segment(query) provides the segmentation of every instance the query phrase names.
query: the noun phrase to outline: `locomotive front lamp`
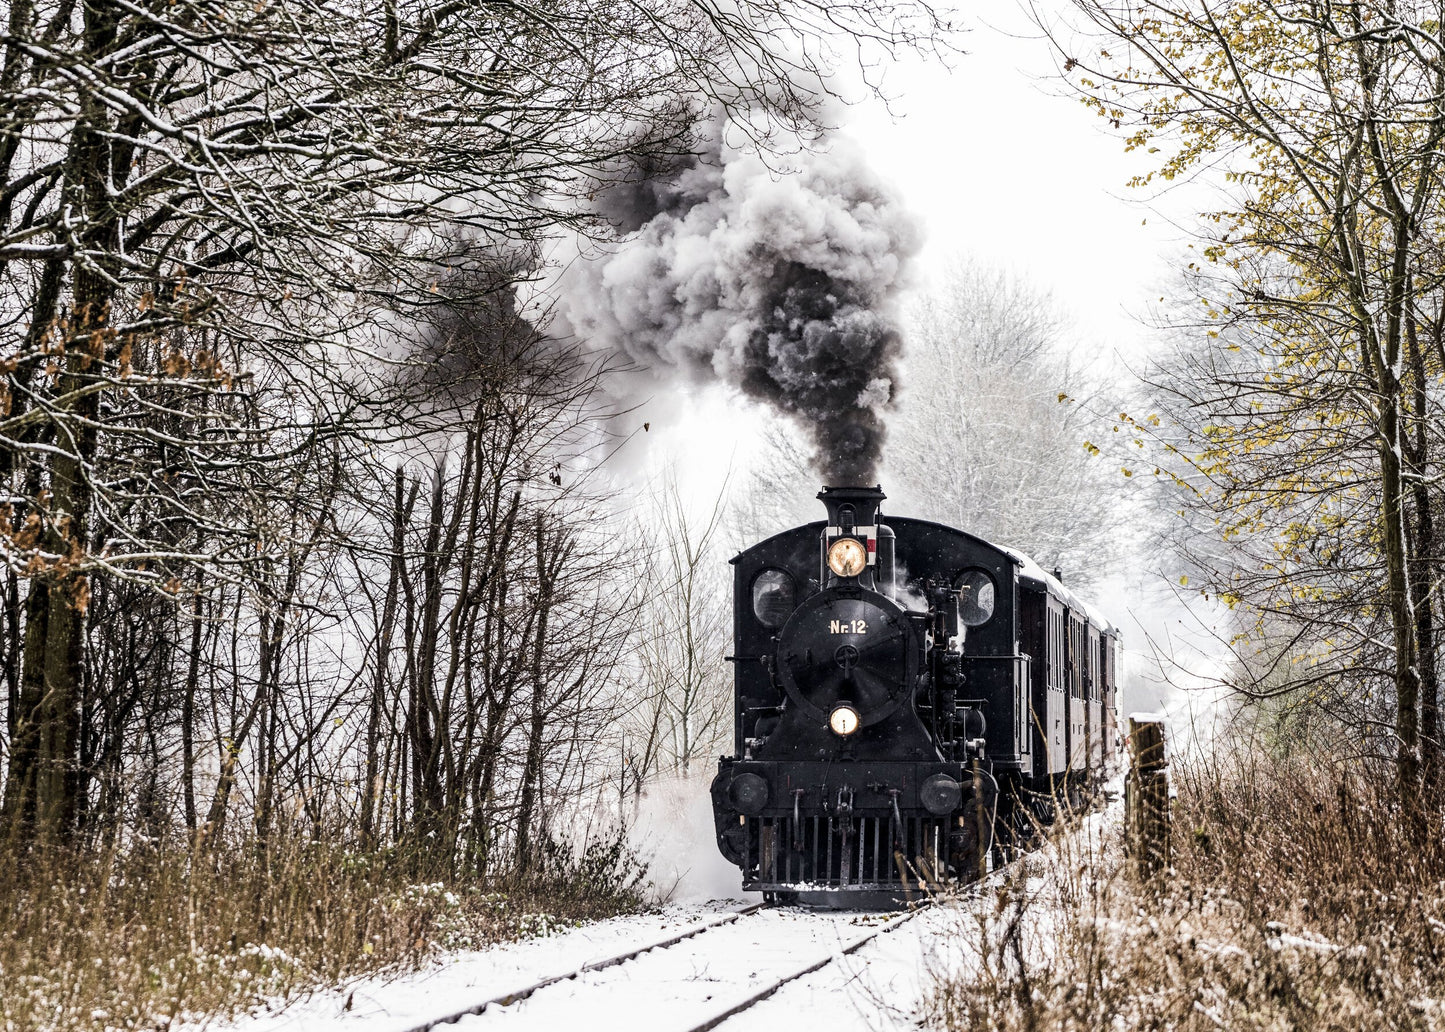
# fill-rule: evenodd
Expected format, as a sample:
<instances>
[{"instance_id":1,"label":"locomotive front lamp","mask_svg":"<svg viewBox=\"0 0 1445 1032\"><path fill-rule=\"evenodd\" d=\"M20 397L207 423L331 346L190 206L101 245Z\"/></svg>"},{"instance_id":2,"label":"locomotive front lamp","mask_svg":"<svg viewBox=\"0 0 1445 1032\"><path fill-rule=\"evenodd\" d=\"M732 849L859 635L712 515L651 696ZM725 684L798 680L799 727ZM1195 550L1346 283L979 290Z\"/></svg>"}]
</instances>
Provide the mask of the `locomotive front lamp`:
<instances>
[{"instance_id":1,"label":"locomotive front lamp","mask_svg":"<svg viewBox=\"0 0 1445 1032\"><path fill-rule=\"evenodd\" d=\"M856 577L863 571L867 563L867 551L863 543L854 538L839 538L828 548L827 562L830 569L837 577Z\"/></svg>"},{"instance_id":2,"label":"locomotive front lamp","mask_svg":"<svg viewBox=\"0 0 1445 1032\"><path fill-rule=\"evenodd\" d=\"M833 709L829 717L829 725L832 731L841 737L847 737L856 732L862 722L857 710L848 705L839 705Z\"/></svg>"}]
</instances>

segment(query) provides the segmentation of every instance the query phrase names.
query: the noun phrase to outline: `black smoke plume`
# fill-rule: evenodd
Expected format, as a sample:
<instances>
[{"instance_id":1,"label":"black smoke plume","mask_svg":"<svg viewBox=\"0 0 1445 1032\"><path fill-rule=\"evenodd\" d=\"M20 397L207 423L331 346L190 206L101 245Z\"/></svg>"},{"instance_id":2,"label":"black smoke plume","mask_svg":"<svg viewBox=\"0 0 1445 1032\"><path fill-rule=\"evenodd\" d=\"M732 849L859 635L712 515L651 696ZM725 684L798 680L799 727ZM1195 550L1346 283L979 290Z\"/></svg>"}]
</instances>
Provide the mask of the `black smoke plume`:
<instances>
[{"instance_id":1,"label":"black smoke plume","mask_svg":"<svg viewBox=\"0 0 1445 1032\"><path fill-rule=\"evenodd\" d=\"M918 248L919 232L891 189L869 170L856 146L840 137L799 155L788 170L772 169L755 153L728 146L726 125L715 124L706 146L697 154L650 171L644 181L602 193L597 209L624 234L604 257L575 266L564 294L568 321L593 344L613 348L655 375L726 383L792 417L811 438L818 472L829 485L876 483L896 381L901 340L894 306L907 264Z\"/></svg>"}]
</instances>

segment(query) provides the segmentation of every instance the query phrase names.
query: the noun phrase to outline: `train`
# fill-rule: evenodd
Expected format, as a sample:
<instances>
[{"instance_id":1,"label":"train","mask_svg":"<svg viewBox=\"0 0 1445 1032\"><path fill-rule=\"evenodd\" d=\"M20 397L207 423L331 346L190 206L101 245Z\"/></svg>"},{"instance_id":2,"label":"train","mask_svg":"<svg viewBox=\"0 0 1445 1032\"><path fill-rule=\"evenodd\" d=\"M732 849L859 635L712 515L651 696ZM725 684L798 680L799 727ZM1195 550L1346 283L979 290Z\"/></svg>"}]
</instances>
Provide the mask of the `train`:
<instances>
[{"instance_id":1,"label":"train","mask_svg":"<svg viewBox=\"0 0 1445 1032\"><path fill-rule=\"evenodd\" d=\"M822 488L826 520L795 527L756 543L733 558L733 754L721 757L711 789L718 849L741 872L742 888L778 902L845 899L863 893L895 899L975 879L1021 847L1065 805L1085 799L1120 747L1116 713L1119 630L1099 612L1026 555L937 522L882 515L882 486Z\"/></svg>"}]
</instances>

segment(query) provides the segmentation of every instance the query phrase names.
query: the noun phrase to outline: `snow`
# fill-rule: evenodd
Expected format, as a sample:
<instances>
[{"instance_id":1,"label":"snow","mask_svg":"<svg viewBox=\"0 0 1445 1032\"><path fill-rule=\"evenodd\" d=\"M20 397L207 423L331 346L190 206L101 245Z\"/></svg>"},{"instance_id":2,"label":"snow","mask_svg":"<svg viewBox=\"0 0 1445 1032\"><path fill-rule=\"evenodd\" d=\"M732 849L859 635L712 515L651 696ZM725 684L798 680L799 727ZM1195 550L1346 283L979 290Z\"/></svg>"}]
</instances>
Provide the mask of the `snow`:
<instances>
[{"instance_id":1,"label":"snow","mask_svg":"<svg viewBox=\"0 0 1445 1032\"><path fill-rule=\"evenodd\" d=\"M763 911L666 950L602 971L588 973L554 991L544 991L512 1006L496 1008L457 1023L458 1032L541 1030L585 1027L591 1032L688 1029L739 1004L777 980L836 953L887 921L891 915L842 912L810 912L799 907ZM754 1008L733 1019L757 1028Z\"/></svg>"},{"instance_id":2,"label":"snow","mask_svg":"<svg viewBox=\"0 0 1445 1032\"><path fill-rule=\"evenodd\" d=\"M748 1032L759 1029L781 1029L797 1024L800 1015L807 1014L807 1028L838 1030L916 1030L918 1008L936 973L959 953L963 912L952 906L929 909L895 931L880 935L854 954L837 958L833 963L780 989L778 993L718 1026L724 1032Z\"/></svg>"},{"instance_id":3,"label":"snow","mask_svg":"<svg viewBox=\"0 0 1445 1032\"><path fill-rule=\"evenodd\" d=\"M703 924L713 922L746 905L733 899L666 907L654 913L606 920L545 937L438 957L414 973L369 976L326 989L283 1009L252 1015L229 1026L241 1032L293 1032L334 1029L349 1032L397 1032L455 1013L478 1002L517 991L549 977L576 972L584 966L648 944L665 940Z\"/></svg>"},{"instance_id":4,"label":"snow","mask_svg":"<svg viewBox=\"0 0 1445 1032\"><path fill-rule=\"evenodd\" d=\"M908 1028L944 939L957 935L958 913L946 907L925 911L874 939L853 955L839 956L844 949L901 915L780 908L765 910L614 967L585 972L506 1007L493 1005L448 1027L463 1032L584 1027L592 1030L685 1029L742 1001L770 983L828 956L835 960L717 1027L726 1029L782 1027L803 1009L837 1029ZM402 1032L465 1009L649 943L664 940L744 906L740 900L723 900L665 907L660 913L613 919L553 936L440 958L420 971L399 977L362 979L319 993L279 1011L255 1015L232 1024L236 1032L325 1031Z\"/></svg>"},{"instance_id":5,"label":"snow","mask_svg":"<svg viewBox=\"0 0 1445 1032\"><path fill-rule=\"evenodd\" d=\"M674 903L654 913L617 918L547 937L440 957L416 973L354 980L273 1012L257 1014L230 1025L231 1032L404 1032L520 991L554 976L572 976L507 1005L495 1004L441 1028L469 1032L586 1027L590 1032L687 1030L723 1014L784 977L824 960L831 961L715 1027L732 1032L790 1027L806 1014L808 1027L850 1032L916 1029L923 999L939 974L979 960L981 930L995 905L990 887L997 874L976 894L912 914L817 910L801 907L769 908L728 920L748 904L736 899ZM1027 879L1030 896L1045 889L1047 866L1077 864L1077 852L1100 848L1105 827L1120 820L1119 801L1087 817L1065 841L1030 855ZM681 942L597 971L582 968L704 926L706 930ZM1047 941L1053 914L1048 905L1032 912L1034 942ZM844 953L871 935L854 953Z\"/></svg>"}]
</instances>

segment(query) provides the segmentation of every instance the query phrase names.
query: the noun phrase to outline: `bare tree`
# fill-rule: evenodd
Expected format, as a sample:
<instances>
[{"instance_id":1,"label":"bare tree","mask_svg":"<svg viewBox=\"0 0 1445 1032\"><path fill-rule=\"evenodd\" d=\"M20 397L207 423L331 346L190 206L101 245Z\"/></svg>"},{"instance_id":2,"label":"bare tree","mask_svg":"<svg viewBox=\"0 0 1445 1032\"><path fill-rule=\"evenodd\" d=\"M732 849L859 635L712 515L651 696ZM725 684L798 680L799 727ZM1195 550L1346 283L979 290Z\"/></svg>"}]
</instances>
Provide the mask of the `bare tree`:
<instances>
[{"instance_id":1,"label":"bare tree","mask_svg":"<svg viewBox=\"0 0 1445 1032\"><path fill-rule=\"evenodd\" d=\"M889 468L893 475L898 506L1025 551L1047 567L1060 567L1085 583L1105 572L1123 537L1118 518L1117 469L1092 460L1086 447L1098 424L1094 410L1104 391L1108 366L1101 354L1078 346L1066 336L1069 322L1050 297L1013 275L957 258L913 308L909 321L909 386L890 434Z\"/></svg>"},{"instance_id":2,"label":"bare tree","mask_svg":"<svg viewBox=\"0 0 1445 1032\"><path fill-rule=\"evenodd\" d=\"M634 790L640 790L644 779L654 774L677 773L686 776L697 764L716 756L731 731L731 675L723 660L730 637L730 592L718 540L727 514L725 485L707 509L695 513L685 500L674 469L669 469L652 495L653 511L639 536L652 545L640 600L643 635L638 654L638 700L629 712L630 763L634 770Z\"/></svg>"},{"instance_id":3,"label":"bare tree","mask_svg":"<svg viewBox=\"0 0 1445 1032\"><path fill-rule=\"evenodd\" d=\"M256 749L258 833L270 827L278 776L323 754L304 722L335 709L336 699L296 703L280 686L284 665L309 647L296 620L314 565L331 562L341 510L336 485L367 465L373 448L399 447L422 430L462 432L442 407L418 403L418 376L435 361L412 350L409 329L435 309L496 299L496 270L514 278L534 264L541 236L560 226L602 231L577 198L637 166L638 150L687 151L697 111L716 102L738 110L763 142L777 129L807 132L824 118L838 41L873 50L925 46L942 25L925 4L769 2L738 7L678 0L630 0L602 9L586 4L284 1L242 7L213 0L135 2L39 0L10 5L0 68L0 405L0 477L6 493L0 536L8 571L5 635L24 657L9 669L4 823L15 841L67 842L80 824L94 708L87 708L85 654L98 578L143 586L189 608L194 673L182 703L188 820L221 828L243 748ZM458 801L437 778L452 769L454 744L430 707L450 700L460 660L416 656L407 788L426 810L454 816ZM253 622L229 635L239 667L216 731L224 746L207 823L194 813L196 692L206 678L204 596L225 600L215 616ZM437 637L449 557L426 553L414 591L429 601L408 629ZM472 511L455 524L440 473L425 510L441 519L434 544L471 548ZM461 497L482 498L483 458L472 453L495 429L484 412L461 459ZM507 528L510 495L485 511ZM463 610L500 601L467 593Z\"/></svg>"}]
</instances>

